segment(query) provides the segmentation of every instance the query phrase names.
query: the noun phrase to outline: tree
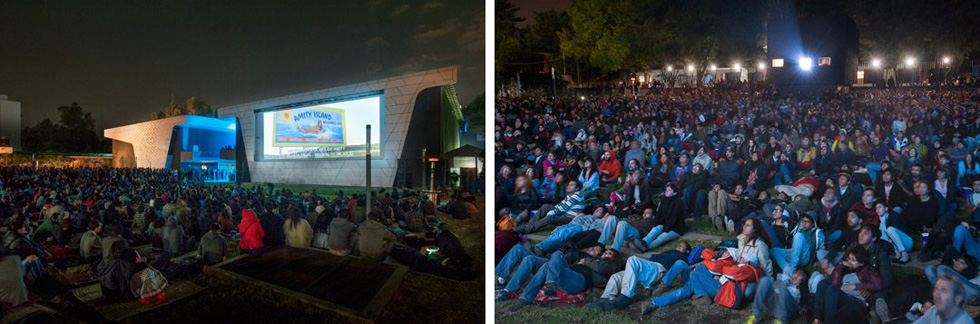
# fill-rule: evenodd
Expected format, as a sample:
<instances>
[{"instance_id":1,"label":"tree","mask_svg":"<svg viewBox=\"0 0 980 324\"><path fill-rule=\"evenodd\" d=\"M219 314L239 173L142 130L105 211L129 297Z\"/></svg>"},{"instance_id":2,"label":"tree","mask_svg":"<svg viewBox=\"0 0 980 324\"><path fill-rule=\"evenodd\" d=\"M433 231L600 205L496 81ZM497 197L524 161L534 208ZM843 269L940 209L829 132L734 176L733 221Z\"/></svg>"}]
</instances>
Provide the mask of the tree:
<instances>
[{"instance_id":1,"label":"tree","mask_svg":"<svg viewBox=\"0 0 980 324\"><path fill-rule=\"evenodd\" d=\"M484 130L485 110L485 94L482 94L475 98L467 105L462 110L463 118L469 126L471 132L482 133Z\"/></svg>"},{"instance_id":2,"label":"tree","mask_svg":"<svg viewBox=\"0 0 980 324\"><path fill-rule=\"evenodd\" d=\"M585 58L589 64L600 69L604 72L616 72L633 67L637 64L636 50L633 46L635 40L633 31L638 25L639 17L633 7L636 1L602 0L591 1L581 0L573 0L568 10L571 28L564 33L561 44L562 50L569 55Z\"/></svg>"},{"instance_id":3,"label":"tree","mask_svg":"<svg viewBox=\"0 0 980 324\"><path fill-rule=\"evenodd\" d=\"M105 152L109 150L108 146L111 142L100 140L94 128L95 121L90 112L86 112L76 103L74 102L67 106L58 107L60 118L58 124L53 123L49 118L45 118L32 127L25 127L22 131L23 139L23 150L31 152L50 151L80 153L87 152Z\"/></svg>"},{"instance_id":4,"label":"tree","mask_svg":"<svg viewBox=\"0 0 980 324\"><path fill-rule=\"evenodd\" d=\"M520 30L516 25L525 19L516 16L517 8L508 0L496 0L495 21L495 65L497 70L501 71L503 67L502 63L510 60L517 55L520 51L522 35Z\"/></svg>"},{"instance_id":5,"label":"tree","mask_svg":"<svg viewBox=\"0 0 980 324\"><path fill-rule=\"evenodd\" d=\"M199 100L194 96L188 98L184 104L179 104L175 102L171 102L168 106L158 111L151 113L150 117L153 120L186 115L194 115L208 117L217 117L217 111L206 102Z\"/></svg>"}]
</instances>

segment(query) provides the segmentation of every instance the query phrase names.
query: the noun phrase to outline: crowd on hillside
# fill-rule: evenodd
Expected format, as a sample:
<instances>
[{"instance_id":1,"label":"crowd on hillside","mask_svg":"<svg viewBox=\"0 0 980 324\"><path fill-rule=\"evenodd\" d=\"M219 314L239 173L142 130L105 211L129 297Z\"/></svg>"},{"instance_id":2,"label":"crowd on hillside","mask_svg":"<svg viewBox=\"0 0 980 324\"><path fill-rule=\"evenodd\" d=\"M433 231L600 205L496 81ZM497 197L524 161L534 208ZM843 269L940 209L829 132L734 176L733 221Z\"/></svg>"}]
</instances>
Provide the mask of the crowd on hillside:
<instances>
[{"instance_id":1,"label":"crowd on hillside","mask_svg":"<svg viewBox=\"0 0 980 324\"><path fill-rule=\"evenodd\" d=\"M797 317L813 323L917 322L930 323L973 323L962 307L963 303L980 303L980 281L977 264L980 259L980 144L980 91L973 89L846 89L813 93L778 91L774 87L737 87L653 91L640 97L497 98L495 113L496 208L496 301L517 299L509 311L550 300L579 301L593 288L603 291L601 297L587 305L600 310L623 309L636 301L645 314L689 298L696 304L718 304L732 308L752 307L752 322L761 321L767 313L783 324ZM711 246L693 246L686 240L676 241L694 228L736 237ZM891 265L908 263L913 257L930 265L922 273L902 279L900 290Z\"/></svg>"},{"instance_id":2,"label":"crowd on hillside","mask_svg":"<svg viewBox=\"0 0 980 324\"><path fill-rule=\"evenodd\" d=\"M104 302L109 303L146 297L155 291L139 285L154 285L154 275L172 280L191 274L202 266L220 263L234 255L235 241L241 253L254 254L282 246L320 248L339 256L355 255L370 261L394 260L419 271L460 280L471 280L477 276L471 259L457 237L437 215L437 207L453 217L466 217L476 209L471 195L459 195L445 205L438 206L415 191L382 189L373 194L371 212L364 216L364 195L336 193L296 192L271 186L207 185L193 173L171 170L94 168L88 169L0 167L0 259L0 304L3 310L41 298L64 283L54 281L53 274L69 268L90 267L100 283Z\"/></svg>"}]
</instances>

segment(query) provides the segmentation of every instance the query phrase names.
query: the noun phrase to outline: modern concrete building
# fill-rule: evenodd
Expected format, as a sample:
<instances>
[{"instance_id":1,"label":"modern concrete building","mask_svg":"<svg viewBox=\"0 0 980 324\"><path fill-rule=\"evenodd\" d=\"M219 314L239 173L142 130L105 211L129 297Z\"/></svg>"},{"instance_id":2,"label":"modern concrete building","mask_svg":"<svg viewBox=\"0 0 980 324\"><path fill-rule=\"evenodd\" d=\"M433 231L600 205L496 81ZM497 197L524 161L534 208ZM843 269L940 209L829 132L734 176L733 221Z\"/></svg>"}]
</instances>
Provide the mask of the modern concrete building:
<instances>
[{"instance_id":1,"label":"modern concrete building","mask_svg":"<svg viewBox=\"0 0 980 324\"><path fill-rule=\"evenodd\" d=\"M457 78L457 68L452 66L399 76L251 102L217 109L219 118L181 116L118 127L105 130L105 137L113 139L113 167L179 168L190 171L226 168L233 162L235 177L229 181L350 186L364 186L366 181L366 158L311 158L291 156L287 159L269 159L263 145L274 129L266 122L306 107L371 98L376 105L371 113L380 114L379 125L371 125L381 139L371 139L373 149L381 149L372 155L371 185L381 187L422 187L424 176L432 173L427 158L438 158L435 169L437 187L447 182L451 160L443 155L461 146L460 128L463 114L454 88ZM365 133L364 127L345 127L345 141ZM345 118L356 118L363 110L351 110ZM276 117L268 117L271 111Z\"/></svg>"},{"instance_id":2,"label":"modern concrete building","mask_svg":"<svg viewBox=\"0 0 980 324\"><path fill-rule=\"evenodd\" d=\"M0 94L0 140L5 139L9 141L9 145L11 145L15 151L19 151L21 148L21 103L19 102L9 100L7 95Z\"/></svg>"}]
</instances>

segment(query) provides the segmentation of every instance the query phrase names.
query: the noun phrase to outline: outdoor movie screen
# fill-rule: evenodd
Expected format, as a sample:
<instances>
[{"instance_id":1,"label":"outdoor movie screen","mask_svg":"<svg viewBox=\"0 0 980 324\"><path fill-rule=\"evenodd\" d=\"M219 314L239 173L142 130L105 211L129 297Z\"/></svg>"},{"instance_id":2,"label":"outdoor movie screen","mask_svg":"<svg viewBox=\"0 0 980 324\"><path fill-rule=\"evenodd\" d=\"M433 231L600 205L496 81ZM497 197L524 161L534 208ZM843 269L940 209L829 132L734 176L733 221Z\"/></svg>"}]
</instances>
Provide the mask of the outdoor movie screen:
<instances>
[{"instance_id":1,"label":"outdoor movie screen","mask_svg":"<svg viewBox=\"0 0 980 324\"><path fill-rule=\"evenodd\" d=\"M263 160L302 159L359 158L366 157L366 147L370 145L372 158L381 158L381 94L349 100L324 103L315 103L307 106L262 112L260 118L263 129L261 141ZM366 127L369 123L372 127L371 132L371 143L367 143Z\"/></svg>"}]
</instances>

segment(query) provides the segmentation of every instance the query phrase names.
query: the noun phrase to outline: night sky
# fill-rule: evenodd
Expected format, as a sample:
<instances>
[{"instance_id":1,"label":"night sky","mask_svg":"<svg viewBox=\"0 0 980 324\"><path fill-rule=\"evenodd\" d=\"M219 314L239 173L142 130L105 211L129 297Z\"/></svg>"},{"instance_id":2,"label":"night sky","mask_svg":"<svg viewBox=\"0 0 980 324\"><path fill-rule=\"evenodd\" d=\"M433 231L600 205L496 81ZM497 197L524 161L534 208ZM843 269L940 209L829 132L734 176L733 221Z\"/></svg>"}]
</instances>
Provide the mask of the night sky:
<instances>
[{"instance_id":1,"label":"night sky","mask_svg":"<svg viewBox=\"0 0 980 324\"><path fill-rule=\"evenodd\" d=\"M548 11L553 9L559 11L563 11L567 10L571 0L513 0L512 4L519 9L516 14L517 16L526 19L517 25L522 28L533 21L534 13Z\"/></svg>"},{"instance_id":2,"label":"night sky","mask_svg":"<svg viewBox=\"0 0 980 324\"><path fill-rule=\"evenodd\" d=\"M464 105L484 91L484 42L485 14L483 1L435 1L429 2L375 0L367 1L178 1L100 2L96 5L62 1L34 1L2 2L0 9L4 16L0 21L0 93L22 103L24 127L47 117L58 120L57 107L77 102L97 120L96 130L149 120L150 113L168 105L172 96L178 102L192 96L218 107L453 65L459 65L457 92Z\"/></svg>"}]
</instances>

